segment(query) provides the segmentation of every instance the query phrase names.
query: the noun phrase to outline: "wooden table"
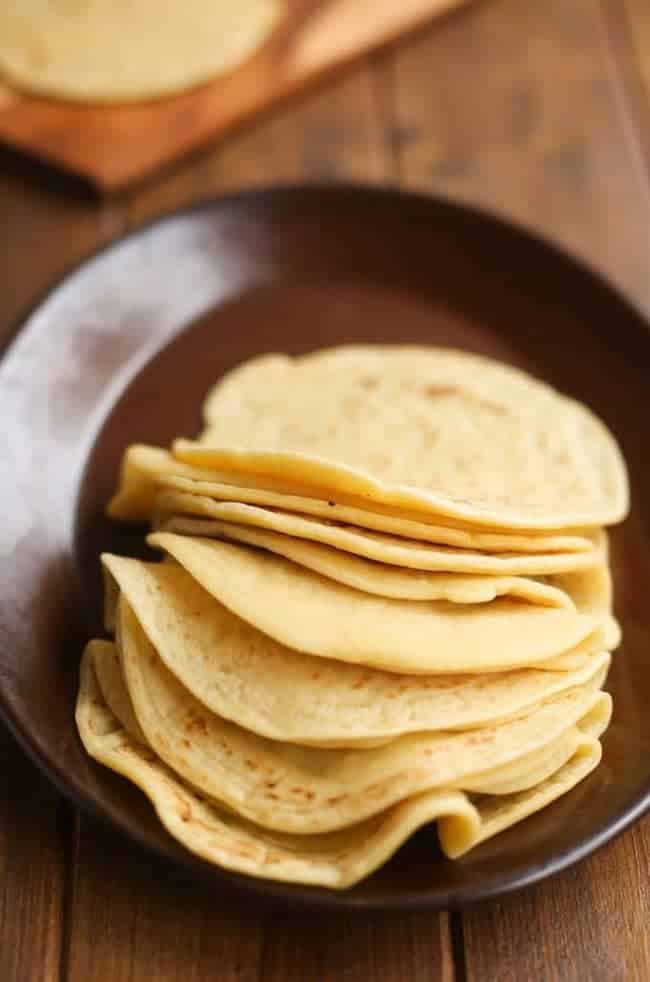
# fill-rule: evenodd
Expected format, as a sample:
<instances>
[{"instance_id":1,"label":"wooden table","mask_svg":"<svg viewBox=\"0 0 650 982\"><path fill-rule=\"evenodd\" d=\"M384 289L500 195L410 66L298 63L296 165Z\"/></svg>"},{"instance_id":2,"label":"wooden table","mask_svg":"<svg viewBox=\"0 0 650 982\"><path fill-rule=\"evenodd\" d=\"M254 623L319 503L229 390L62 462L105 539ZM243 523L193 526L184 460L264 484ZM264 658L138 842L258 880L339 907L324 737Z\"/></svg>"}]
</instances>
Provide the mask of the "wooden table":
<instances>
[{"instance_id":1,"label":"wooden table","mask_svg":"<svg viewBox=\"0 0 650 982\"><path fill-rule=\"evenodd\" d=\"M74 183L4 152L0 156L0 339L8 335L16 318L71 264L93 249L161 211L227 189L286 181L357 179L439 192L499 210L563 243L609 275L650 314L650 6L643 0L487 0L372 59L149 186L102 203ZM538 887L459 914L297 915L263 910L198 885L126 844L118 835L75 813L49 786L4 732L0 732L0 763L5 785L0 801L0 979L4 982L110 982L356 980L363 982L590 980L642 982L650 978L650 817L587 861Z\"/></svg>"}]
</instances>

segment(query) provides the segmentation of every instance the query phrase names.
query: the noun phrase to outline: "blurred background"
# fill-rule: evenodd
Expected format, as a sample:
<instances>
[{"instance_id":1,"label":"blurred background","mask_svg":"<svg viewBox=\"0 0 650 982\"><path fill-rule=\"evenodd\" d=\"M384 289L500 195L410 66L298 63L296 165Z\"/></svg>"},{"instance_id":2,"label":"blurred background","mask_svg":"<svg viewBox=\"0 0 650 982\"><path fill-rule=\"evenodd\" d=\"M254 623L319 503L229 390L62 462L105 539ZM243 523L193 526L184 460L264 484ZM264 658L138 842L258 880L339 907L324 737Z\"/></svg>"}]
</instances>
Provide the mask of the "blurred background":
<instances>
[{"instance_id":1,"label":"blurred background","mask_svg":"<svg viewBox=\"0 0 650 982\"><path fill-rule=\"evenodd\" d=\"M559 241L604 270L644 307L650 302L648 267L648 170L650 159L650 17L646 0L476 0L465 3L413 0L399 4L358 0L288 2L289 31L284 14L255 53L228 75L198 89L161 102L103 107L48 101L13 84L0 88L0 136L6 147L22 147L26 154L3 149L0 164L2 319L12 321L59 273L94 248L160 212L224 190L281 182L368 181L434 192L499 211ZM101 190L101 169L109 161L133 161L134 174L110 173L119 186ZM32 164L34 160L57 160L71 173L86 171L85 178L64 178L53 168Z\"/></svg>"}]
</instances>

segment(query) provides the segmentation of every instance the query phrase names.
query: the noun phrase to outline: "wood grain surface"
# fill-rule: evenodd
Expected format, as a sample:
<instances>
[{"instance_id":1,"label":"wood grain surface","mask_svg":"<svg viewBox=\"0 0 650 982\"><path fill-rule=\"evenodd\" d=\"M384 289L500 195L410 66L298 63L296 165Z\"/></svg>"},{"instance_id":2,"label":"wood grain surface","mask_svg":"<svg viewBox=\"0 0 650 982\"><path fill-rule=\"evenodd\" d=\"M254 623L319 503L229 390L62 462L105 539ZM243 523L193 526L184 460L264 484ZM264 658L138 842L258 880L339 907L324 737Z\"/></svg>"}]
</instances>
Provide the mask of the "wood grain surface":
<instances>
[{"instance_id":1,"label":"wood grain surface","mask_svg":"<svg viewBox=\"0 0 650 982\"><path fill-rule=\"evenodd\" d=\"M0 340L9 336L16 319L66 267L97 246L159 212L224 189L286 181L353 178L439 191L504 212L556 239L608 272L638 304L650 312L649 197L648 114L650 78L644 56L648 29L643 0L625 0L626 20L613 26L610 0L489 0L392 51L366 61L335 83L300 100L212 151L195 157L160 183L100 203L77 184L0 153ZM386 982L569 980L575 982L644 981L650 977L650 818L577 867L540 886L460 914L297 915L236 902L157 863L96 823L73 814L3 731L0 742L5 791L0 809L0 978L6 982L65 980L240 982L303 980Z\"/></svg>"}]
</instances>

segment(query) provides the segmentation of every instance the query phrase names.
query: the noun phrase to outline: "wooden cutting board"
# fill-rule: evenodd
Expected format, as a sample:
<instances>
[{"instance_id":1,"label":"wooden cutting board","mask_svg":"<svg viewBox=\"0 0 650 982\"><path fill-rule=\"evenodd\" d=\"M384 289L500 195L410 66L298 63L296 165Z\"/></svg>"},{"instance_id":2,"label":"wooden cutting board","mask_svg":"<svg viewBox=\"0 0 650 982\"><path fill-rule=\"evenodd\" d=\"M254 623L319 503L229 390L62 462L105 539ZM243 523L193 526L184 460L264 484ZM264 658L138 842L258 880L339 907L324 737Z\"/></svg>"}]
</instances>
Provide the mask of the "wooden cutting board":
<instances>
[{"instance_id":1,"label":"wooden cutting board","mask_svg":"<svg viewBox=\"0 0 650 982\"><path fill-rule=\"evenodd\" d=\"M85 106L36 98L0 84L0 140L88 179L105 191L116 190L214 137L325 73L459 5L467 0L286 0L287 15L266 44L250 59L230 75L189 92L162 101L111 107Z\"/></svg>"}]
</instances>

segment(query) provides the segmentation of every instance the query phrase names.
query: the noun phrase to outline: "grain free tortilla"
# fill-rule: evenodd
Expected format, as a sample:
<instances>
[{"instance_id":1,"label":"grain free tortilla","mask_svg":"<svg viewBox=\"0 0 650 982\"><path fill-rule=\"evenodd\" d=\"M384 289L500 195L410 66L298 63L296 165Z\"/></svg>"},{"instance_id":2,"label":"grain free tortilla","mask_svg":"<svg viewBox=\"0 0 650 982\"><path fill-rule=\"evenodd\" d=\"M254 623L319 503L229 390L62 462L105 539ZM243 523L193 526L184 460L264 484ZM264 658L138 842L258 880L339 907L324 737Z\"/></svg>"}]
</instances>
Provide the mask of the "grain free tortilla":
<instances>
[{"instance_id":1,"label":"grain free tortilla","mask_svg":"<svg viewBox=\"0 0 650 982\"><path fill-rule=\"evenodd\" d=\"M161 531L206 538L222 538L266 548L329 578L368 593L398 599L441 599L456 603L484 603L503 596L515 598L536 604L574 609L602 620L603 636L602 647L609 651L615 650L621 642L621 627L612 613L613 597L611 574L607 564L607 535L600 533L599 564L567 573L547 575L540 580L521 576L507 577L436 573L396 567L361 558L320 544L257 528L216 521L180 518L162 521ZM577 668L582 663L583 653L578 652L553 659L553 667L559 670Z\"/></svg>"},{"instance_id":2,"label":"grain free tortilla","mask_svg":"<svg viewBox=\"0 0 650 982\"><path fill-rule=\"evenodd\" d=\"M192 516L266 529L294 537L322 543L352 554L394 566L432 571L476 574L537 576L588 568L600 560L598 542L590 552L536 554L498 553L480 552L406 539L396 536L269 508L238 503L216 501L202 496L169 491L157 496L154 524L159 525L171 517Z\"/></svg>"},{"instance_id":3,"label":"grain free tortilla","mask_svg":"<svg viewBox=\"0 0 650 982\"><path fill-rule=\"evenodd\" d=\"M124 682L120 658L117 646L111 642L99 640L91 640L87 646L88 656L92 661L99 686L108 707L128 732L141 742L146 744L146 739L135 716L130 698Z\"/></svg>"},{"instance_id":4,"label":"grain free tortilla","mask_svg":"<svg viewBox=\"0 0 650 982\"><path fill-rule=\"evenodd\" d=\"M236 368L215 385L205 403L206 428L199 444L177 440L172 451L184 463L240 474L248 472L317 488L320 492L351 494L368 501L499 529L555 530L605 525L621 520L629 510L626 468L618 446L606 427L585 407L522 372L489 359L458 351L427 347L351 346L314 352L307 356L265 355Z\"/></svg>"},{"instance_id":5,"label":"grain free tortilla","mask_svg":"<svg viewBox=\"0 0 650 982\"><path fill-rule=\"evenodd\" d=\"M187 0L183 3L161 5L155 0L94 0L90 2L63 3L50 0L11 0L0 5L0 72L19 87L46 95L84 102L116 102L157 98L188 89L230 70L251 55L263 43L279 21L285 5L279 0Z\"/></svg>"},{"instance_id":6,"label":"grain free tortilla","mask_svg":"<svg viewBox=\"0 0 650 982\"><path fill-rule=\"evenodd\" d=\"M203 470L178 461L169 452L159 448L136 444L126 450L122 463L119 488L109 504L108 512L112 517L123 520L149 520L154 512L156 497L160 490L172 490L199 495L216 500L260 505L370 529L416 540L482 551L543 553L589 551L594 547L593 534L588 531L574 530L571 534L557 535L502 533L494 531L422 521L422 516L384 507L375 503L370 510L363 501L342 495L324 500L314 497L314 489L283 486L271 479L256 481L254 474L242 475L239 485L233 475Z\"/></svg>"},{"instance_id":7,"label":"grain free tortilla","mask_svg":"<svg viewBox=\"0 0 650 982\"><path fill-rule=\"evenodd\" d=\"M483 792L490 793L490 773L510 764L548 746L584 719L596 738L606 728L611 712L611 697L588 686L572 689L541 705L537 710L510 722L465 733L427 733L408 735L377 748L347 749L306 748L263 738L208 712L163 665L127 603L120 601L118 639L124 676L136 718L152 750L190 785L226 805L240 815L264 827L296 834L314 834L338 830L371 817L404 799L433 788L474 791L473 777ZM527 774L511 773L510 783L526 782ZM603 679L593 678L594 687Z\"/></svg>"},{"instance_id":8,"label":"grain free tortilla","mask_svg":"<svg viewBox=\"0 0 650 982\"><path fill-rule=\"evenodd\" d=\"M567 652L593 634L598 626L598 618L569 610L526 604L504 597L483 605L459 605L444 601L400 601L367 594L316 574L279 556L220 541L157 533L147 540L170 554L220 603L270 637L292 649L317 656L404 673L427 674L436 672L493 671L539 663Z\"/></svg>"},{"instance_id":9,"label":"grain free tortilla","mask_svg":"<svg viewBox=\"0 0 650 982\"><path fill-rule=\"evenodd\" d=\"M571 726L541 748L516 757L510 764L501 765L472 776L471 781L472 791L483 794L512 794L532 787L549 777L568 761L585 735L599 736L606 721L598 703L594 711L581 719L579 726ZM106 642L90 642L89 646L94 649L94 664L100 688L109 709L129 732L145 745L149 744L136 718L123 674L122 665L117 646ZM209 800L223 807L224 803L205 795ZM603 681L602 665L596 682ZM592 675L589 685L594 688L596 675ZM194 787L200 793L205 794L201 789Z\"/></svg>"},{"instance_id":10,"label":"grain free tortilla","mask_svg":"<svg viewBox=\"0 0 650 982\"><path fill-rule=\"evenodd\" d=\"M270 739L315 746L357 746L424 730L461 730L496 723L528 711L542 701L589 681L609 666L609 656L600 652L585 654L575 670L564 672L530 668L501 673L431 676L394 674L304 655L275 642L224 608L179 565L143 563L137 560L107 557L105 561L153 646L170 672L208 709L242 727Z\"/></svg>"},{"instance_id":11,"label":"grain free tortilla","mask_svg":"<svg viewBox=\"0 0 650 982\"><path fill-rule=\"evenodd\" d=\"M300 358L273 355L252 361L219 381L205 402L205 429L196 442L176 441L169 451L134 444L124 455L119 489L108 509L113 518L148 521L157 531L146 540L162 552L162 563L105 555L105 619L117 643L90 642L84 655L76 721L88 752L142 787L168 830L188 849L216 864L258 876L344 888L371 873L420 825L435 821L443 850L453 858L564 794L598 764L612 699L601 690L621 631L613 615L605 525L625 516L628 494L625 467L613 437L589 410L516 370L459 352L365 346L319 352Z\"/></svg>"},{"instance_id":12,"label":"grain free tortilla","mask_svg":"<svg viewBox=\"0 0 650 982\"><path fill-rule=\"evenodd\" d=\"M193 854L224 868L256 877L342 889L359 882L384 863L416 829L437 819L440 843L449 857L457 857L567 793L598 765L601 754L599 741L586 733L572 757L551 777L529 790L509 796L480 796L475 806L463 792L432 791L410 799L375 817L343 831L319 836L294 836L266 831L205 801L156 758L152 751L127 732L106 706L97 683L90 650L83 656L76 718L80 736L89 755L134 783L148 796L166 830Z\"/></svg>"},{"instance_id":13,"label":"grain free tortilla","mask_svg":"<svg viewBox=\"0 0 650 982\"><path fill-rule=\"evenodd\" d=\"M161 531L199 537L216 538L242 543L269 551L333 580L367 593L388 598L408 600L447 600L454 603L472 604L489 602L501 596L508 596L550 607L580 608L583 612L602 612L611 609L611 577L604 563L574 573L546 577L544 581L518 576L487 576L430 572L398 567L365 559L322 544L292 537L264 529L237 525L230 523L188 518L171 518L162 525Z\"/></svg>"},{"instance_id":14,"label":"grain free tortilla","mask_svg":"<svg viewBox=\"0 0 650 982\"><path fill-rule=\"evenodd\" d=\"M594 638L604 619L570 611L524 604L504 598L490 604L471 606L437 602L392 601L360 593L271 557L203 540L159 536L149 541L167 548L215 598L264 633L291 648L314 655L403 673L426 674L445 672L497 671L550 660ZM216 555L232 559L228 568L214 563ZM104 560L114 574L117 557L107 556Z\"/></svg>"},{"instance_id":15,"label":"grain free tortilla","mask_svg":"<svg viewBox=\"0 0 650 982\"><path fill-rule=\"evenodd\" d=\"M471 778L472 789L477 793L510 794L530 788L549 777L568 761L575 751L577 744L585 735L599 736L605 724L605 718L598 703L594 711L581 719L579 726L571 726L541 748L516 757L511 763L486 770ZM123 674L122 663L116 646L108 642L89 642L98 682L107 706L128 732L145 745L149 744L136 718ZM208 799L222 806L224 804L206 794ZM194 788L204 795L200 788Z\"/></svg>"},{"instance_id":16,"label":"grain free tortilla","mask_svg":"<svg viewBox=\"0 0 650 982\"><path fill-rule=\"evenodd\" d=\"M446 662L442 635L437 638L443 644L432 657L434 661L425 668L424 672L499 671L520 666L541 663L546 667L562 671L578 668L583 664L584 656L603 649L613 651L620 644L621 630L617 620L609 612L611 605L611 584L607 570L603 571L601 563L591 576L586 576L579 590L585 609L583 613L591 615L597 625L591 633L565 653L552 655L545 659L535 658L527 661L523 652L530 642L525 642L523 648L509 650L512 661L495 663L484 646L485 638L481 638L481 646L474 648L466 663L460 658L455 644L453 661ZM255 609L257 616L263 616L264 631L268 631L276 621L276 633L272 636L284 643L289 635L294 643L304 631L301 650L306 650L311 654L319 654L326 649L321 645L316 651L317 642L309 633L309 627L323 624L307 625L301 620L289 624L283 623L279 608L270 613L262 597L252 596L252 605L246 595L232 596L232 609L246 619L250 619L245 611ZM204 551L200 553L188 552L179 540L175 545L193 565L194 576L204 576L203 585L209 590L219 590L214 581L217 571L212 568L211 558ZM492 604L486 623L496 614L503 614L506 609L516 613L516 623L522 625L522 616L533 617L532 610L524 616L520 604L505 597ZM359 630L363 625L363 612L370 610L370 601L357 598L347 606L352 620L347 623L351 631ZM387 662L374 659L364 663L392 671L417 672L416 664L422 664L418 657L415 663L402 658L399 667L395 668L392 649ZM451 632L457 629L462 620L467 627L473 622L471 617L463 618L463 612L453 609L453 605L443 602L437 607L451 615L444 622ZM330 632L336 635L332 639L334 648L343 660L353 660L352 648L340 653L342 636L335 631L334 624L330 623ZM228 587L232 590L237 570L234 565L226 575L221 569L220 586L230 594ZM368 639L375 637L378 621L369 628ZM406 603L406 608L411 608L409 620L413 626L413 615L418 608ZM273 584L271 580L263 586L267 598ZM498 633L498 619L491 623L495 638ZM246 590L247 581L239 578L238 585ZM388 636L384 636L379 643L388 646ZM253 573L253 581L249 580L247 584L258 588ZM411 635L414 646L419 649L418 639ZM435 627L427 620L427 628L430 632ZM284 604L286 597L278 596L277 600ZM404 637L399 637L400 649L404 643ZM150 544L156 544L156 539L150 538ZM420 606L420 619L424 615ZM499 639L500 649L503 655L503 648ZM208 545L197 540L198 545ZM543 643L539 636L536 643ZM331 653L325 657L336 657ZM260 622L253 620L257 627ZM295 520L297 516L288 516Z\"/></svg>"}]
</instances>

